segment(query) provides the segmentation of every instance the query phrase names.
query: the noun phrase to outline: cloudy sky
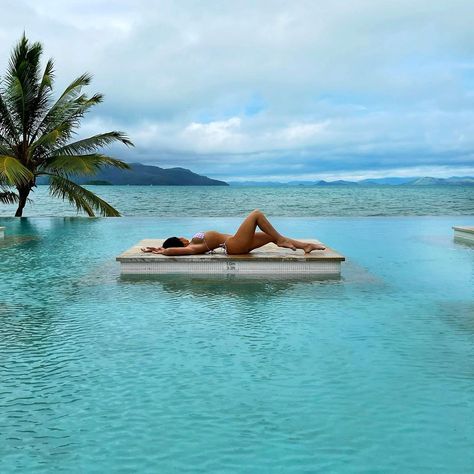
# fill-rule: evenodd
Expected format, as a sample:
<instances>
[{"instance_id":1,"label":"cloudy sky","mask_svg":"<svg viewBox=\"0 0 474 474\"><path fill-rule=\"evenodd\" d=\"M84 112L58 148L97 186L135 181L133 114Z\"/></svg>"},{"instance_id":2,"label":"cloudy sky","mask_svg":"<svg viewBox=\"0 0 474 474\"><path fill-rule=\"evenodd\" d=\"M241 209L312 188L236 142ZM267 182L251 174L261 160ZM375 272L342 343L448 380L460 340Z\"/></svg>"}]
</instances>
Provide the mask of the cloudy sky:
<instances>
[{"instance_id":1,"label":"cloudy sky","mask_svg":"<svg viewBox=\"0 0 474 474\"><path fill-rule=\"evenodd\" d=\"M112 150L115 157L166 167L181 166L212 177L232 180L355 179L384 176L474 176L474 1L470 0L292 0L187 1L87 0L62 2L49 0L0 0L2 19L0 29L0 72L5 71L11 48L25 30L29 39L43 42L46 58L55 58L57 90L86 70L95 76L89 92L103 92L107 99L84 120L81 135L114 129L126 131L137 146L131 151L118 147Z\"/></svg>"}]
</instances>

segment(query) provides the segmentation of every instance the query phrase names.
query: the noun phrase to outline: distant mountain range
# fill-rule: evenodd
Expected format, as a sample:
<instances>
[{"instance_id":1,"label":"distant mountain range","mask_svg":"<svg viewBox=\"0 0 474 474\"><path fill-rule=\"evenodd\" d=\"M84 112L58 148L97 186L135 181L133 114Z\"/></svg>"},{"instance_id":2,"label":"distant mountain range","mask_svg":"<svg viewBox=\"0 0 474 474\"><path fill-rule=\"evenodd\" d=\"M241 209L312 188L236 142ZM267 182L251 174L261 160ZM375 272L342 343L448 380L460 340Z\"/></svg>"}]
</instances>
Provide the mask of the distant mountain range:
<instances>
[{"instance_id":1,"label":"distant mountain range","mask_svg":"<svg viewBox=\"0 0 474 474\"><path fill-rule=\"evenodd\" d=\"M345 180L327 181L322 180L316 181L294 181L286 182L252 181L228 182L232 186L355 186L386 185L394 186L401 185L419 186L440 185L452 186L456 185L469 186L474 186L474 177L457 177L443 178L421 177L399 178L401 177L388 177L384 178L366 179L358 181L349 181Z\"/></svg>"},{"instance_id":2,"label":"distant mountain range","mask_svg":"<svg viewBox=\"0 0 474 474\"><path fill-rule=\"evenodd\" d=\"M229 186L226 182L213 179L194 173L186 168L162 168L155 166L144 165L139 163L130 163L131 170L125 170L114 168L105 168L95 175L88 177L83 177L74 179L75 182L82 185L86 184L107 185L161 185L210 186ZM48 179L37 182L39 184L46 184Z\"/></svg>"},{"instance_id":3,"label":"distant mountain range","mask_svg":"<svg viewBox=\"0 0 474 474\"><path fill-rule=\"evenodd\" d=\"M474 177L453 177L445 179L441 178L422 177L413 181L406 184L421 186L432 185L474 185Z\"/></svg>"},{"instance_id":4,"label":"distant mountain range","mask_svg":"<svg viewBox=\"0 0 474 474\"><path fill-rule=\"evenodd\" d=\"M369 179L354 181L341 180L329 181L322 180L314 181L296 181L284 182L262 181L234 181L229 183L199 175L187 169L178 167L174 168L165 168L137 163L130 163L131 170L125 170L114 168L105 168L94 176L83 177L75 179L78 184L103 185L168 185L197 186L267 186L271 187L280 186L358 186L385 185L395 186L399 185L420 186L441 185L452 186L456 185L469 186L474 186L474 177L456 177L444 178L422 177L392 177ZM41 177L36 184L47 184L47 179Z\"/></svg>"}]
</instances>

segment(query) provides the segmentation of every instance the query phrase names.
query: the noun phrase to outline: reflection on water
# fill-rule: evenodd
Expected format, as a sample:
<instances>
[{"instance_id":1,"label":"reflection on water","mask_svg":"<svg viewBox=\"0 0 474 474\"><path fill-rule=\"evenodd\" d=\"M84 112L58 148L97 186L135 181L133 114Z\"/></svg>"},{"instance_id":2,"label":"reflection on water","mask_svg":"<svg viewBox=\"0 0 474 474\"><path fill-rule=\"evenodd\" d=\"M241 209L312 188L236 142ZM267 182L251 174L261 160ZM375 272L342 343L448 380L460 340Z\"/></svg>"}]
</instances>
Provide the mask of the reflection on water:
<instances>
[{"instance_id":1,"label":"reflection on water","mask_svg":"<svg viewBox=\"0 0 474 474\"><path fill-rule=\"evenodd\" d=\"M454 241L455 243L465 247L468 248L474 248L474 240L471 241L457 237L454 237Z\"/></svg>"},{"instance_id":2,"label":"reflection on water","mask_svg":"<svg viewBox=\"0 0 474 474\"><path fill-rule=\"evenodd\" d=\"M288 291L304 285L306 289L310 286L318 286L340 284L342 279L338 276L300 275L287 275L269 276L227 274L219 275L180 275L120 275L120 281L125 283L146 284L158 284L165 292L176 294L191 294L195 296L202 296L212 298L221 296L247 298L283 294Z\"/></svg>"},{"instance_id":3,"label":"reflection on water","mask_svg":"<svg viewBox=\"0 0 474 474\"><path fill-rule=\"evenodd\" d=\"M463 331L465 331L474 335L474 301L443 301L438 304L439 314L441 318L451 325Z\"/></svg>"},{"instance_id":4,"label":"reflection on water","mask_svg":"<svg viewBox=\"0 0 474 474\"><path fill-rule=\"evenodd\" d=\"M36 240L40 240L38 236L26 235L16 235L14 236L5 236L5 238L4 239L0 239L0 250L6 248L13 246L18 245Z\"/></svg>"}]
</instances>

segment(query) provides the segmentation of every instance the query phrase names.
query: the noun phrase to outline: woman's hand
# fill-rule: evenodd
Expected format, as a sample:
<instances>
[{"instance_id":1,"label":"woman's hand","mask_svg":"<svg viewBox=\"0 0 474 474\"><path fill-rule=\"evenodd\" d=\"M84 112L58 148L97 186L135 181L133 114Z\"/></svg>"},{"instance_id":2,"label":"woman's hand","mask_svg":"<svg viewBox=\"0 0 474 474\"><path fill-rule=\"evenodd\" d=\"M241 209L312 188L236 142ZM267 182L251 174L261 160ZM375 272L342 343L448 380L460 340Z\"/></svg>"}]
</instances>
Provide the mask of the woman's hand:
<instances>
[{"instance_id":1,"label":"woman's hand","mask_svg":"<svg viewBox=\"0 0 474 474\"><path fill-rule=\"evenodd\" d=\"M143 247L145 248L141 248L141 251L145 253L162 253L164 249L162 248L164 247Z\"/></svg>"}]
</instances>

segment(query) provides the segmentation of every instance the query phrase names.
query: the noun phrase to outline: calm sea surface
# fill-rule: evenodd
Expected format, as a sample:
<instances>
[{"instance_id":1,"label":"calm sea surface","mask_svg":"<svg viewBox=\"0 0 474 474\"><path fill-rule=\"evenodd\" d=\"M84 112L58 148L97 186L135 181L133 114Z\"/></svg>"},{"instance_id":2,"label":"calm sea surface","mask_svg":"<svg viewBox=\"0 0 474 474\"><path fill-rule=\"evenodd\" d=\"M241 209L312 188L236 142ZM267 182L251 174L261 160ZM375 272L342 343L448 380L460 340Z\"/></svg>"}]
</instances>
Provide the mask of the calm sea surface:
<instances>
[{"instance_id":1,"label":"calm sea surface","mask_svg":"<svg viewBox=\"0 0 474 474\"><path fill-rule=\"evenodd\" d=\"M0 218L0 226L6 226L5 240L0 240L0 473L84 472L89 473L274 473L328 472L335 473L473 472L474 453L474 246L453 241L452 225L474 225L473 188L372 188L360 189L100 187L97 191L130 217L115 219L64 217ZM266 210L282 233L304 238L317 237L347 256L341 279L161 276L154 278L121 278L115 257L142 238L187 234L211 228L233 233L245 213L256 206ZM36 205L25 214L74 214L61 204L43 206L46 188L38 189ZM359 214L446 214L442 216L353 217Z\"/></svg>"},{"instance_id":2,"label":"calm sea surface","mask_svg":"<svg viewBox=\"0 0 474 474\"><path fill-rule=\"evenodd\" d=\"M331 216L391 216L414 215L474 215L474 187L456 187L437 186L419 187L415 186L331 187L180 187L158 186L89 186L90 189L115 207L125 216L164 216L168 217L185 216L189 217L208 216L224 217L243 216L253 209L259 208L271 216L306 217ZM47 186L39 186L30 197L34 201L25 210L24 216L70 216L77 215L75 209L59 200L50 198ZM0 216L14 215L14 206L7 206L0 204Z\"/></svg>"}]
</instances>

